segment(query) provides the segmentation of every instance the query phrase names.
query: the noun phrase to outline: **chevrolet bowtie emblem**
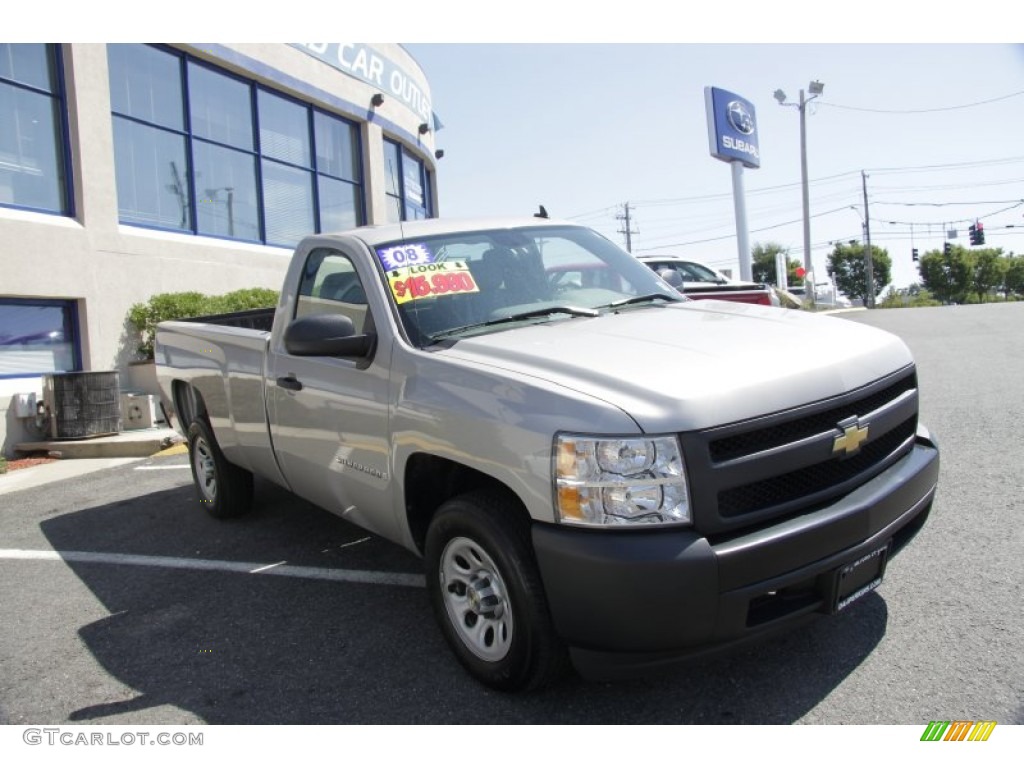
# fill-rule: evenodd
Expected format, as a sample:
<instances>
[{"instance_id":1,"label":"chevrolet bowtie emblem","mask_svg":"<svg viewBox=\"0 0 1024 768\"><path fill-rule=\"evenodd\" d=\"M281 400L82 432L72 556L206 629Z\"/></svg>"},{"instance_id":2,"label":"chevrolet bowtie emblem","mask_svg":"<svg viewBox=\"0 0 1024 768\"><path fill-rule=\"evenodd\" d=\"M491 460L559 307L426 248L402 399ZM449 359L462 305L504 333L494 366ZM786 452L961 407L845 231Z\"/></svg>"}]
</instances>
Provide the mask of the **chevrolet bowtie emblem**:
<instances>
[{"instance_id":1,"label":"chevrolet bowtie emblem","mask_svg":"<svg viewBox=\"0 0 1024 768\"><path fill-rule=\"evenodd\" d=\"M869 423L861 425L857 416L839 423L837 427L842 434L835 436L832 452L834 456L840 453L842 457L850 456L858 452L862 444L867 440L869 431Z\"/></svg>"}]
</instances>

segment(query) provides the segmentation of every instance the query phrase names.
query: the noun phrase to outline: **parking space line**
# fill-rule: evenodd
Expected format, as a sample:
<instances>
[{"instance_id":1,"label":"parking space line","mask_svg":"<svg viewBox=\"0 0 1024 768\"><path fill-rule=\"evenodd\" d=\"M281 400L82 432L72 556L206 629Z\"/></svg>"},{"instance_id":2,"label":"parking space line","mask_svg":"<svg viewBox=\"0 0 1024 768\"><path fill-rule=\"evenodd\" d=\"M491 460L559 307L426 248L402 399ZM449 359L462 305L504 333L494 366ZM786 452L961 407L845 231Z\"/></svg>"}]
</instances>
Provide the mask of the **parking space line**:
<instances>
[{"instance_id":1,"label":"parking space line","mask_svg":"<svg viewBox=\"0 0 1024 768\"><path fill-rule=\"evenodd\" d=\"M279 576L320 580L407 587L425 587L425 579L421 574L396 573L287 565L279 563L258 563L113 553L73 551L0 549L0 560L45 561L57 561L114 565L125 565L190 570L214 571L252 575Z\"/></svg>"},{"instance_id":2,"label":"parking space line","mask_svg":"<svg viewBox=\"0 0 1024 768\"><path fill-rule=\"evenodd\" d=\"M133 468L137 471L154 470L166 470L171 469L175 470L186 469L191 469L191 464L184 464L164 465L158 466L141 466Z\"/></svg>"}]
</instances>

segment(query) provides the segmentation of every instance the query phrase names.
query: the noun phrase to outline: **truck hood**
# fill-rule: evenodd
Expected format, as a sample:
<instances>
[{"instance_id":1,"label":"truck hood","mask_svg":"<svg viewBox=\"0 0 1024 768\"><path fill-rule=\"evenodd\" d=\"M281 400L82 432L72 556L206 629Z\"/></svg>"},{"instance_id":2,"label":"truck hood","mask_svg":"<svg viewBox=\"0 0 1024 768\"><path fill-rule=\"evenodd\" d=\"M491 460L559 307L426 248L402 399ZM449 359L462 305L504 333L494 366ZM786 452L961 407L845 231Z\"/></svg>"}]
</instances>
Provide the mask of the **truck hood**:
<instances>
[{"instance_id":1,"label":"truck hood","mask_svg":"<svg viewBox=\"0 0 1024 768\"><path fill-rule=\"evenodd\" d=\"M548 381L611 403L630 415L645 433L670 432L707 428L795 407L850 391L913 363L910 352L898 337L852 321L794 310L708 300L697 302L635 307L594 318L569 318L462 339L439 354L493 370L500 369Z\"/></svg>"}]
</instances>

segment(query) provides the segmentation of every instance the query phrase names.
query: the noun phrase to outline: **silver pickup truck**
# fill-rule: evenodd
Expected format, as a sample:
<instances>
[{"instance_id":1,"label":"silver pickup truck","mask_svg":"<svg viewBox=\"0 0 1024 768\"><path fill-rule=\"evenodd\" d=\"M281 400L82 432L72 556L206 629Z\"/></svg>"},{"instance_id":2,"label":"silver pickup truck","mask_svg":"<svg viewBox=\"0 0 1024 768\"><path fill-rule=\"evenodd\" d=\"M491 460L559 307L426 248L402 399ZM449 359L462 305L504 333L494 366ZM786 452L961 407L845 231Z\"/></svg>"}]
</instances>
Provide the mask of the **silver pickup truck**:
<instances>
[{"instance_id":1,"label":"silver pickup truck","mask_svg":"<svg viewBox=\"0 0 1024 768\"><path fill-rule=\"evenodd\" d=\"M900 339L858 323L803 312L736 303L686 300L646 266L591 229L566 222L528 218L466 222L430 220L307 237L296 249L276 309L160 324L155 345L160 383L188 440L192 469L203 507L216 517L240 515L251 505L255 474L424 557L429 597L442 632L458 659L480 682L504 690L527 690L550 682L572 665L585 676L605 679L640 674L789 628L816 614L839 612L880 584L888 559L915 535L929 515L939 470L938 447L918 421L918 384L913 359ZM605 274L600 281L574 282L572 272Z\"/></svg>"}]
</instances>

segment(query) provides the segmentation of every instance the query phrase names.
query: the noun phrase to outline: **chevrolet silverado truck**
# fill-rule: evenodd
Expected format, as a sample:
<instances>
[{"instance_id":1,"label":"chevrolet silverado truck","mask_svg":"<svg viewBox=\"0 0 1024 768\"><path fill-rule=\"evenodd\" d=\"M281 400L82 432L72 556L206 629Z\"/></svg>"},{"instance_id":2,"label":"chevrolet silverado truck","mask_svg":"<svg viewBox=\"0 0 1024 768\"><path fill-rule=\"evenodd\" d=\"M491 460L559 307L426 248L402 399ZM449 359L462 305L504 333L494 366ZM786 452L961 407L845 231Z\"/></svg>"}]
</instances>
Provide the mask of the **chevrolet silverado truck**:
<instances>
[{"instance_id":1,"label":"chevrolet silverado truck","mask_svg":"<svg viewBox=\"0 0 1024 768\"><path fill-rule=\"evenodd\" d=\"M855 322L773 307L688 300L636 259L593 230L567 222L530 218L469 221L426 220L307 237L295 250L276 309L160 324L155 341L159 380L189 445L191 467L203 508L216 517L240 515L250 507L256 475L423 557L427 590L441 632L461 664L480 682L501 690L525 690L549 683L573 665L585 677L604 679L640 675L794 627L815 615L842 612L880 584L890 558L917 534L931 510L939 468L938 447L918 420L918 380L911 355L901 339ZM614 287L565 282L566 265L615 273Z\"/></svg>"},{"instance_id":2,"label":"chevrolet silverado truck","mask_svg":"<svg viewBox=\"0 0 1024 768\"><path fill-rule=\"evenodd\" d=\"M732 279L701 263L691 260L673 256L662 256L646 255L638 257L640 261L656 272L671 285L686 296L695 299L713 299L771 306L778 306L779 302L768 285Z\"/></svg>"}]
</instances>

